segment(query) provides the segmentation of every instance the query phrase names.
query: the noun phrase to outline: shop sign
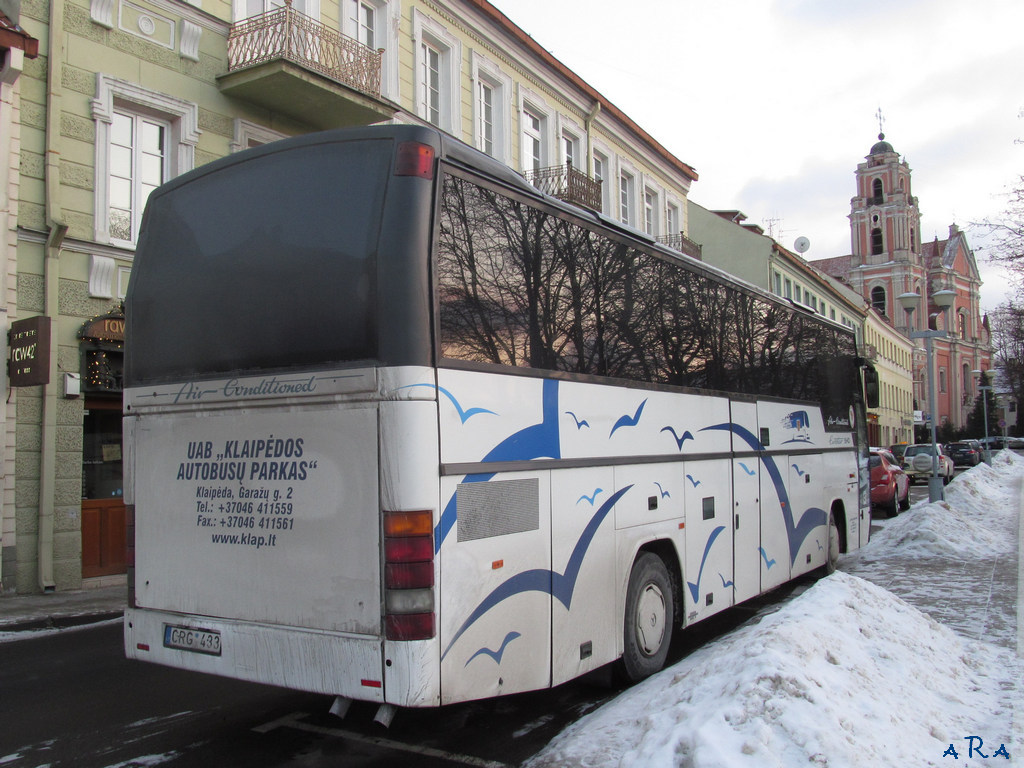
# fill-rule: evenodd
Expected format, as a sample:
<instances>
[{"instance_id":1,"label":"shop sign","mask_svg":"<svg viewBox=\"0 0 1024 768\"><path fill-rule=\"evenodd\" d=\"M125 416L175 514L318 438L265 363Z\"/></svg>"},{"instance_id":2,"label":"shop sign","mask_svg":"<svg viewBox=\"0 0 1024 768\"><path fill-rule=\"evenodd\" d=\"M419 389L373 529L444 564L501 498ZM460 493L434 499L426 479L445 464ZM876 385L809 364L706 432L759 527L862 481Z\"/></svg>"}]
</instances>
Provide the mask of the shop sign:
<instances>
[{"instance_id":1,"label":"shop sign","mask_svg":"<svg viewBox=\"0 0 1024 768\"><path fill-rule=\"evenodd\" d=\"M49 383L50 365L51 318L44 316L37 316L12 322L8 337L9 356L8 363L9 384L13 387L43 385Z\"/></svg>"}]
</instances>

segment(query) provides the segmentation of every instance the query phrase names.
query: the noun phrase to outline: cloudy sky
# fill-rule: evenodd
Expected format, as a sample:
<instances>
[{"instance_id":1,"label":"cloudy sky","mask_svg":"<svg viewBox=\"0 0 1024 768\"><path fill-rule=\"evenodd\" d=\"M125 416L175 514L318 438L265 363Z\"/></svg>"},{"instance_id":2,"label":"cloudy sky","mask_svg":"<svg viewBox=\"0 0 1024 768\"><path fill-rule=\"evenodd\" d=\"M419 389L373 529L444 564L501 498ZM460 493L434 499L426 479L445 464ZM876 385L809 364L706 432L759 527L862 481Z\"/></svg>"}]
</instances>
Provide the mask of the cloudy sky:
<instances>
[{"instance_id":1,"label":"cloudy sky","mask_svg":"<svg viewBox=\"0 0 1024 768\"><path fill-rule=\"evenodd\" d=\"M799 235L810 238L809 260L850 253L849 215L856 167L878 138L878 108L883 112L885 137L909 163L922 217L921 239L947 238L951 222L966 230L983 274L982 309L992 309L1007 296L1006 278L987 264L985 237L973 224L999 216L1006 207L1006 194L1024 172L1024 142L1024 2L1009 0L861 0L858 4L828 0L633 0L628 4L596 0L583 4L566 0L491 0L500 10L701 175L691 191L691 199L709 209L740 209L788 248Z\"/></svg>"}]
</instances>

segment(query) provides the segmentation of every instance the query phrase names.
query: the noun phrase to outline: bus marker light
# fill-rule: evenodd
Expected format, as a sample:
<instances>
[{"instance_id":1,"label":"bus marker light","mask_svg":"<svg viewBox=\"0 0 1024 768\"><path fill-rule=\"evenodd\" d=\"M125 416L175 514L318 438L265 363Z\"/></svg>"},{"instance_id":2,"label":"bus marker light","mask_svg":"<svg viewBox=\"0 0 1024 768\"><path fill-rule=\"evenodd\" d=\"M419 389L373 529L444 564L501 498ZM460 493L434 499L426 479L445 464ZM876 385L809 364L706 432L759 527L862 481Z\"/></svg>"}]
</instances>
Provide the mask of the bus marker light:
<instances>
[{"instance_id":1,"label":"bus marker light","mask_svg":"<svg viewBox=\"0 0 1024 768\"><path fill-rule=\"evenodd\" d=\"M146 651L147 653L150 649L149 645L144 643L137 643L137 650Z\"/></svg>"},{"instance_id":2,"label":"bus marker light","mask_svg":"<svg viewBox=\"0 0 1024 768\"><path fill-rule=\"evenodd\" d=\"M414 176L426 179L432 179L434 175L434 150L431 146L417 142L403 142L398 145L396 153L396 163L394 172L396 176Z\"/></svg>"},{"instance_id":3,"label":"bus marker light","mask_svg":"<svg viewBox=\"0 0 1024 768\"><path fill-rule=\"evenodd\" d=\"M361 681L361 685L365 687L376 688L382 688L382 681L363 679Z\"/></svg>"},{"instance_id":4,"label":"bus marker light","mask_svg":"<svg viewBox=\"0 0 1024 768\"><path fill-rule=\"evenodd\" d=\"M491 566L493 571L502 568L504 564L502 560L497 560L492 562Z\"/></svg>"}]
</instances>

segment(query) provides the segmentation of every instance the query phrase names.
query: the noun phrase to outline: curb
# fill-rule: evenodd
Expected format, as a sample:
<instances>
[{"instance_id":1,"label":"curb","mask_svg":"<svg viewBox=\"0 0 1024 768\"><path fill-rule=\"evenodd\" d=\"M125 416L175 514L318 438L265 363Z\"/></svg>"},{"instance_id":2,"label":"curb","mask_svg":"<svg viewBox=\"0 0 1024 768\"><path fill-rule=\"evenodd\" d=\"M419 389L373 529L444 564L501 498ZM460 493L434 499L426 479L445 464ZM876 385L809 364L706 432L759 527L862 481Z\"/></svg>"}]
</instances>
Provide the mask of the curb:
<instances>
[{"instance_id":1,"label":"curb","mask_svg":"<svg viewBox=\"0 0 1024 768\"><path fill-rule=\"evenodd\" d=\"M31 631L51 629L62 629L76 627L122 618L124 614L124 610L87 614L60 616L47 616L9 623L0 623L0 633Z\"/></svg>"}]
</instances>

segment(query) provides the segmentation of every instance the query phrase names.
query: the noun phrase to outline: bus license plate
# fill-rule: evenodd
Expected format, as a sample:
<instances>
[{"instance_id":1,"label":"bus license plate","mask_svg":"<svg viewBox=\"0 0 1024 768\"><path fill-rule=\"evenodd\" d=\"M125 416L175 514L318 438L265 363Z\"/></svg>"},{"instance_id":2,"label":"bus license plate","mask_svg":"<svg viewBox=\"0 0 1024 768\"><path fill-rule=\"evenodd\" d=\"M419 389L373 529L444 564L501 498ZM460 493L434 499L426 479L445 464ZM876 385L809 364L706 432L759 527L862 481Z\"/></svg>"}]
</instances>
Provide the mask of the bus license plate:
<instances>
[{"instance_id":1,"label":"bus license plate","mask_svg":"<svg viewBox=\"0 0 1024 768\"><path fill-rule=\"evenodd\" d=\"M217 656L221 656L221 637L219 632L172 625L164 625L164 647L177 649Z\"/></svg>"}]
</instances>

